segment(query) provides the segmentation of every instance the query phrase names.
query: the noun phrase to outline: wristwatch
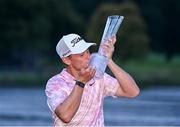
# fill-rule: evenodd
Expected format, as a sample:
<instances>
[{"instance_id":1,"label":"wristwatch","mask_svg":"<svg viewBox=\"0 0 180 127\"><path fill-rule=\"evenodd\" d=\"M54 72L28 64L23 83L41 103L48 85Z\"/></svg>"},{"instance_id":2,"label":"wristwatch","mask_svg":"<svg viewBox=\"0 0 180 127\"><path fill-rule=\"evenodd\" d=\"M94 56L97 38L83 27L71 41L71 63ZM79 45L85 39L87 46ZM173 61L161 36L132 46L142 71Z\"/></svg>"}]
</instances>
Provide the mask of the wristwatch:
<instances>
[{"instance_id":1,"label":"wristwatch","mask_svg":"<svg viewBox=\"0 0 180 127\"><path fill-rule=\"evenodd\" d=\"M85 86L85 84L84 83L77 80L76 81L76 85L81 86L79 87L84 88Z\"/></svg>"}]
</instances>

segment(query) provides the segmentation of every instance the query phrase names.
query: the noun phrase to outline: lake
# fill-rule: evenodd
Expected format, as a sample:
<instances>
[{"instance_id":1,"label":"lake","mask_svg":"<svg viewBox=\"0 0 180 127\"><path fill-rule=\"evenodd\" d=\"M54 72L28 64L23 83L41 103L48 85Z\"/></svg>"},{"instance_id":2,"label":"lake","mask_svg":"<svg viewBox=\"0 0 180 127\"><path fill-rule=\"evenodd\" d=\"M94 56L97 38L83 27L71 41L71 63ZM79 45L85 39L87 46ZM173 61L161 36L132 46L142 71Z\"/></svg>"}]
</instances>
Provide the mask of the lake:
<instances>
[{"instance_id":1,"label":"lake","mask_svg":"<svg viewBox=\"0 0 180 127\"><path fill-rule=\"evenodd\" d=\"M121 126L125 125L132 126L141 126L139 125L148 126L154 125L159 126L171 126L180 125L180 87L156 87L142 90L139 96L133 99L121 98L115 99L111 97L107 97L105 100L104 105L105 125L110 126ZM0 125L2 126L6 125L7 126L50 126L52 125L51 113L48 108L46 102L46 97L43 88L0 88Z\"/></svg>"}]
</instances>

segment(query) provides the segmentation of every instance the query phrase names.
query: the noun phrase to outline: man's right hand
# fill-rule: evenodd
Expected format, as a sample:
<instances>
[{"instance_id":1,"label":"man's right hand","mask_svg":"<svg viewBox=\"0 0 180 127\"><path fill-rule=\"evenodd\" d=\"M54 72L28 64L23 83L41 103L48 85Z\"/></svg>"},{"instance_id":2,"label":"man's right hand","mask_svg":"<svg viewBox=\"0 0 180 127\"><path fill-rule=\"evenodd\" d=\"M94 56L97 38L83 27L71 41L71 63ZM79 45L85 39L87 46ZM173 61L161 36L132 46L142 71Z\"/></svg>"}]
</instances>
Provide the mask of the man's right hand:
<instances>
[{"instance_id":1,"label":"man's right hand","mask_svg":"<svg viewBox=\"0 0 180 127\"><path fill-rule=\"evenodd\" d=\"M81 69L80 73L79 71L79 76L77 80L85 84L93 78L96 72L96 70L92 67L89 67Z\"/></svg>"},{"instance_id":2,"label":"man's right hand","mask_svg":"<svg viewBox=\"0 0 180 127\"><path fill-rule=\"evenodd\" d=\"M84 89L81 88L77 85L76 84L72 91L70 95L62 102L64 103L60 103L57 107L55 111L56 114L59 118L60 119L65 123L67 123L71 122L72 119L76 113L79 107L81 100L83 92ZM96 70L91 67L86 67L88 68L81 69L79 72L79 77L75 80L77 80L85 84L93 78L95 74Z\"/></svg>"}]
</instances>

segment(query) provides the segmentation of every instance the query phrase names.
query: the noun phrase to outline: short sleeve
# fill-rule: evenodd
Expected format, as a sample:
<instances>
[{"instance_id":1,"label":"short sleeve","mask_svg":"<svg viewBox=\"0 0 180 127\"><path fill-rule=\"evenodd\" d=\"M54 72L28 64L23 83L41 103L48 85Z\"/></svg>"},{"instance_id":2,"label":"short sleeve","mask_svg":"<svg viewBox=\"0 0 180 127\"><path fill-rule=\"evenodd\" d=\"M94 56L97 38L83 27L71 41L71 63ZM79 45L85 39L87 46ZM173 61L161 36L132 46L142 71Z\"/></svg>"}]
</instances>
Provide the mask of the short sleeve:
<instances>
[{"instance_id":1,"label":"short sleeve","mask_svg":"<svg viewBox=\"0 0 180 127\"><path fill-rule=\"evenodd\" d=\"M118 91L119 84L117 80L111 76L106 73L105 72L103 79L104 77L103 81L104 87L104 93L103 91L104 97L108 96L117 97L115 96L117 89Z\"/></svg>"},{"instance_id":2,"label":"short sleeve","mask_svg":"<svg viewBox=\"0 0 180 127\"><path fill-rule=\"evenodd\" d=\"M50 110L54 112L58 105L64 101L67 97L68 96L66 91L64 90L63 89L60 84L62 83L58 81L48 81L47 83L45 92L47 97L47 103L50 109Z\"/></svg>"}]
</instances>

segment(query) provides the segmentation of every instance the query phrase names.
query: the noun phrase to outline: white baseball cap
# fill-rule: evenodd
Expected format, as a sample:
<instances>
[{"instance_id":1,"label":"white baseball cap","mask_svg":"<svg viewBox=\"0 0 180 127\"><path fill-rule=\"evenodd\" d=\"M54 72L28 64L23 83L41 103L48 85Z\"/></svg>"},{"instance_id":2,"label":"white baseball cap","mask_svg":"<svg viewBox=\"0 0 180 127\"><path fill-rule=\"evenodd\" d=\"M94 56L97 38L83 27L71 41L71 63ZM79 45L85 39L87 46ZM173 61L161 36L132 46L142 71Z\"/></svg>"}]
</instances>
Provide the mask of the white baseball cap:
<instances>
[{"instance_id":1,"label":"white baseball cap","mask_svg":"<svg viewBox=\"0 0 180 127\"><path fill-rule=\"evenodd\" d=\"M95 43L90 43L84 42L86 41L79 36L80 35L74 34L70 34L63 36L60 40L56 46L56 51L58 55L62 58L66 57L72 54L78 54L83 52L87 50L90 46L95 45L97 44Z\"/></svg>"}]
</instances>

